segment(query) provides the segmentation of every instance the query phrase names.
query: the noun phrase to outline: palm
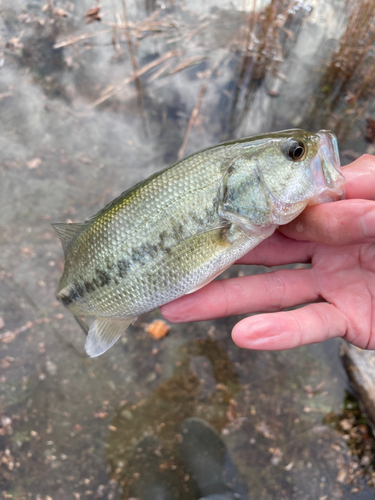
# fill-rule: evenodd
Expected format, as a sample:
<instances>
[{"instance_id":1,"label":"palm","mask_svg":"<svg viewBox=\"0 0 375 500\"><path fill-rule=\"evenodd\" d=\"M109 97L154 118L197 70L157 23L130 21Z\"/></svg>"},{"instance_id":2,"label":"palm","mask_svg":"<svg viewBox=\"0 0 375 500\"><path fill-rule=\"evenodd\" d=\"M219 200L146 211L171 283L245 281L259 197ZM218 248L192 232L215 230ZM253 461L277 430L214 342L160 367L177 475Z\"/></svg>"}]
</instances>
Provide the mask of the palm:
<instances>
[{"instance_id":1,"label":"palm","mask_svg":"<svg viewBox=\"0 0 375 500\"><path fill-rule=\"evenodd\" d=\"M370 199L375 199L375 157L364 156L344 171L347 181L347 200L308 208L299 218L281 229L284 234L276 233L240 260L240 264L285 265L295 263L311 263L311 269L281 269L269 273L213 282L197 292L162 307L162 311L166 318L176 322L210 319L232 315L259 312L267 313L245 318L234 327L232 334L235 341L239 346L255 349L285 349L304 344L322 341L335 336L340 336L359 347L375 349L375 216L375 203ZM304 304L309 304L291 311L269 313ZM370 214L370 218L365 219L365 214Z\"/></svg>"},{"instance_id":2,"label":"palm","mask_svg":"<svg viewBox=\"0 0 375 500\"><path fill-rule=\"evenodd\" d=\"M337 310L337 314L345 323L345 330L344 337L350 342L362 348L375 349L375 244L364 244L360 245L344 246L339 248L322 245L317 247L313 255L311 271L317 284L317 291L321 296L325 300Z\"/></svg>"}]
</instances>

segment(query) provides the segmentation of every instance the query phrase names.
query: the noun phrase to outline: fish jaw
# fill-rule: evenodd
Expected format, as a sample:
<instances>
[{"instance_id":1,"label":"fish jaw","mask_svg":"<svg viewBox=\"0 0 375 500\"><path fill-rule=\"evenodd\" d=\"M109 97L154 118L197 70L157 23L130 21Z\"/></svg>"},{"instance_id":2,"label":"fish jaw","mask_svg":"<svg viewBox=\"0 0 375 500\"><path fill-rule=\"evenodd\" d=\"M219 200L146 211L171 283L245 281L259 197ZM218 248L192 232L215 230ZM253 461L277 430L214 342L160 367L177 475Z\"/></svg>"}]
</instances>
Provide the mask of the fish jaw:
<instances>
[{"instance_id":1,"label":"fish jaw","mask_svg":"<svg viewBox=\"0 0 375 500\"><path fill-rule=\"evenodd\" d=\"M317 133L320 141L318 152L310 163L310 168L311 176L315 186L315 192L313 197L309 200L308 205L312 205L345 199L345 178L341 172L341 168L336 136L331 131L322 130Z\"/></svg>"},{"instance_id":2,"label":"fish jaw","mask_svg":"<svg viewBox=\"0 0 375 500\"><path fill-rule=\"evenodd\" d=\"M289 203L281 202L268 191L268 196L272 203L273 210L271 218L273 223L279 225L287 224L297 217L307 206L310 206L345 199L345 178L341 172L341 168L336 136L331 131L321 130L316 135L319 139L319 146L315 155L309 162L310 176L313 186L312 195L306 200L295 203Z\"/></svg>"}]
</instances>

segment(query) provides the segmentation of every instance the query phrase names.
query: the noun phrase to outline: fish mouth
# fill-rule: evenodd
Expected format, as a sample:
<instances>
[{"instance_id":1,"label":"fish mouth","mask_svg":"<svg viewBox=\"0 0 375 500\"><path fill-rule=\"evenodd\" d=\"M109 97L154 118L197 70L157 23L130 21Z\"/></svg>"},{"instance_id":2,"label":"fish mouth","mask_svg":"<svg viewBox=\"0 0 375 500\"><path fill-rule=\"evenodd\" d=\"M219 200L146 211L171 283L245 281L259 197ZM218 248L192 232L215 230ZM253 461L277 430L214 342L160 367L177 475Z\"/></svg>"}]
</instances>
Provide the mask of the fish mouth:
<instances>
[{"instance_id":1,"label":"fish mouth","mask_svg":"<svg viewBox=\"0 0 375 500\"><path fill-rule=\"evenodd\" d=\"M341 172L341 168L339 155L336 136L331 132L326 130L322 130L317 133L319 140L319 148L317 154L310 163L310 169L312 178L315 188L315 193L312 199L310 199L308 204L311 205L344 199L345 197L345 190L344 188L345 178Z\"/></svg>"}]
</instances>

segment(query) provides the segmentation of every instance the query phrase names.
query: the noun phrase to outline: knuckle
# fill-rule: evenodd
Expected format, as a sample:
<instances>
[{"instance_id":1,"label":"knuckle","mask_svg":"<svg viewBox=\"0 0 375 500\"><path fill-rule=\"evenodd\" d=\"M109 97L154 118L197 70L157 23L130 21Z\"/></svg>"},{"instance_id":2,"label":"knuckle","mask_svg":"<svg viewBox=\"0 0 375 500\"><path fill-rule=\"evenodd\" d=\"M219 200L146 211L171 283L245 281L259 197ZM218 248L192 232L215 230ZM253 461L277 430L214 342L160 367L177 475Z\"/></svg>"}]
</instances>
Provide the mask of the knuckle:
<instances>
[{"instance_id":1,"label":"knuckle","mask_svg":"<svg viewBox=\"0 0 375 500\"><path fill-rule=\"evenodd\" d=\"M277 271L266 274L265 279L265 283L266 291L269 295L270 301L269 300L270 306L269 310L278 311L284 309L286 290L286 286L279 272Z\"/></svg>"},{"instance_id":2,"label":"knuckle","mask_svg":"<svg viewBox=\"0 0 375 500\"><path fill-rule=\"evenodd\" d=\"M339 231L340 223L338 216L334 209L325 211L324 216L324 222L323 226L326 234L325 233L327 243L335 242L337 244L341 245L342 234L340 230Z\"/></svg>"},{"instance_id":3,"label":"knuckle","mask_svg":"<svg viewBox=\"0 0 375 500\"><path fill-rule=\"evenodd\" d=\"M225 283L222 279L222 281L218 281L220 288L221 298L220 302L222 310L221 313L222 316L227 316L230 314L230 310L229 306L228 297L226 289Z\"/></svg>"}]
</instances>

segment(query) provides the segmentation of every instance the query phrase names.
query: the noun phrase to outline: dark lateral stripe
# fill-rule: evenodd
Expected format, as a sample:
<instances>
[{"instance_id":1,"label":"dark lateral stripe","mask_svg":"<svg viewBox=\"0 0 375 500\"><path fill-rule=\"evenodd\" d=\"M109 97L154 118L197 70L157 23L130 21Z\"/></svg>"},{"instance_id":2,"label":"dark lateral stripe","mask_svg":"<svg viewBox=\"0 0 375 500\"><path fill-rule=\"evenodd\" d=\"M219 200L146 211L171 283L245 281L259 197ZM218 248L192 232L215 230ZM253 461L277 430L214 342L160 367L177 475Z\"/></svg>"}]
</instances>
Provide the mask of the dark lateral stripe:
<instances>
[{"instance_id":1,"label":"dark lateral stripe","mask_svg":"<svg viewBox=\"0 0 375 500\"><path fill-rule=\"evenodd\" d=\"M128 261L124 259L120 259L117 263L118 274L120 278L125 278L125 277L130 266Z\"/></svg>"},{"instance_id":2,"label":"dark lateral stripe","mask_svg":"<svg viewBox=\"0 0 375 500\"><path fill-rule=\"evenodd\" d=\"M85 281L84 284L86 292L89 293L94 292L96 289L96 287L93 282L91 282Z\"/></svg>"},{"instance_id":3,"label":"dark lateral stripe","mask_svg":"<svg viewBox=\"0 0 375 500\"><path fill-rule=\"evenodd\" d=\"M81 297L78 292L75 284L73 284L71 289L68 295L59 295L59 297L62 302L65 306L67 306L72 303L80 300L82 298Z\"/></svg>"},{"instance_id":4,"label":"dark lateral stripe","mask_svg":"<svg viewBox=\"0 0 375 500\"><path fill-rule=\"evenodd\" d=\"M173 233L174 237L177 241L181 241L184 233L184 227L182 223L175 223L173 227Z\"/></svg>"},{"instance_id":5,"label":"dark lateral stripe","mask_svg":"<svg viewBox=\"0 0 375 500\"><path fill-rule=\"evenodd\" d=\"M95 271L99 281L99 286L102 287L109 284L111 281L111 277L108 272L105 271L97 268Z\"/></svg>"},{"instance_id":6,"label":"dark lateral stripe","mask_svg":"<svg viewBox=\"0 0 375 500\"><path fill-rule=\"evenodd\" d=\"M142 243L140 246L132 249L131 260L142 265L146 264L146 257L147 255L153 258L157 255L159 249L158 246L150 243Z\"/></svg>"},{"instance_id":7,"label":"dark lateral stripe","mask_svg":"<svg viewBox=\"0 0 375 500\"><path fill-rule=\"evenodd\" d=\"M159 248L167 253L171 252L171 248L167 246L166 247L165 241L168 236L168 234L166 231L162 231L159 235Z\"/></svg>"},{"instance_id":8,"label":"dark lateral stripe","mask_svg":"<svg viewBox=\"0 0 375 500\"><path fill-rule=\"evenodd\" d=\"M195 212L191 211L189 213L190 218L198 225L204 226L202 225L204 225L206 221L197 215Z\"/></svg>"},{"instance_id":9,"label":"dark lateral stripe","mask_svg":"<svg viewBox=\"0 0 375 500\"><path fill-rule=\"evenodd\" d=\"M95 271L97 276L91 281L80 281L72 284L71 289L68 295L63 295L59 294L58 296L61 301L65 306L69 306L71 303L80 301L85 295L94 292L98 288L108 285L111 281L111 277L108 272L102 270L97 268Z\"/></svg>"},{"instance_id":10,"label":"dark lateral stripe","mask_svg":"<svg viewBox=\"0 0 375 500\"><path fill-rule=\"evenodd\" d=\"M65 307L69 306L74 300L71 295L70 293L69 296L59 296L59 298Z\"/></svg>"}]
</instances>

